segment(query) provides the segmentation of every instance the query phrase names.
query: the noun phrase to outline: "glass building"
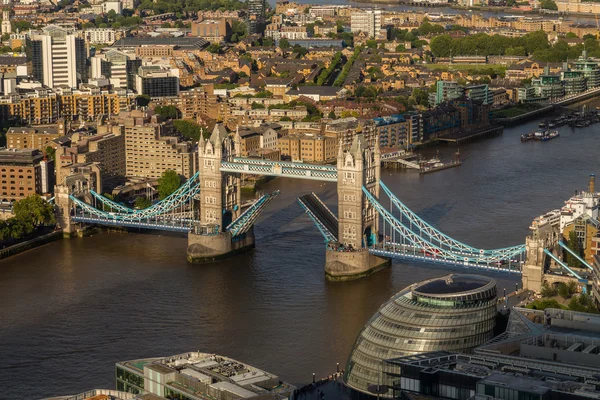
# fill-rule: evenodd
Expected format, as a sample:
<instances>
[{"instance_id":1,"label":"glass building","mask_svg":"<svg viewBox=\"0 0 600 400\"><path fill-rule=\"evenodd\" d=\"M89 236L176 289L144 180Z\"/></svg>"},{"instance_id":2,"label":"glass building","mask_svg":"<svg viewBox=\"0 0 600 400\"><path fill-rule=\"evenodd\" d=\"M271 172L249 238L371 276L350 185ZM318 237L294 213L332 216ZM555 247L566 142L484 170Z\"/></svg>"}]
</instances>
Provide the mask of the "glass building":
<instances>
[{"instance_id":1,"label":"glass building","mask_svg":"<svg viewBox=\"0 0 600 400\"><path fill-rule=\"evenodd\" d=\"M369 395L369 386L381 384L383 360L435 351L467 352L491 339L495 325L497 291L495 280L487 277L465 274L452 274L411 285L393 296L388 302L384 303L361 331L355 343L346 366L344 380L349 387ZM388 398L392 396L391 392L381 396Z\"/></svg>"}]
</instances>

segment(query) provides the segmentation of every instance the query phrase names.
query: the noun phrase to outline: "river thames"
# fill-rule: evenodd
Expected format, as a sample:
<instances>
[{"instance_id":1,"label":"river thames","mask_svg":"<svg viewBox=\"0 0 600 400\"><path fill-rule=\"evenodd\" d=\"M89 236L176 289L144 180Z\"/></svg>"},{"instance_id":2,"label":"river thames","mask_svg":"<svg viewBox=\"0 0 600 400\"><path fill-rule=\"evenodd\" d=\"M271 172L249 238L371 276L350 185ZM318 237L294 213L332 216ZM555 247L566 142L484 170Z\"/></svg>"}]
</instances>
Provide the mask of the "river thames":
<instances>
[{"instance_id":1,"label":"river thames","mask_svg":"<svg viewBox=\"0 0 600 400\"><path fill-rule=\"evenodd\" d=\"M195 350L225 354L279 375L282 379L297 384L309 383L314 372L320 377L335 371L337 361L343 367L360 328L385 300L408 284L459 269L395 261L392 267L364 279L345 283L329 283L324 280L324 240L296 201L297 196L314 191L334 206L336 200L335 185L275 178L263 190L282 190L280 194L256 225L257 247L253 252L212 265L189 265L185 256L185 238L152 234L98 234L88 238L59 241L0 262L0 383L3 398L35 398L80 392L92 388L114 388L114 362L130 359L169 355ZM589 173L600 173L598 158L600 135L598 126L576 130L566 127L560 129L561 137L553 141L520 143L519 136L537 127L537 120L505 131L502 136L459 147L464 164L460 167L422 176L412 171L383 171L382 179L413 210L449 235L474 246L494 248L523 243L533 217L560 205L576 190L586 188ZM499 288L514 288L517 276L491 274L499 281ZM456 148L444 147L439 150L447 161Z\"/></svg>"}]
</instances>

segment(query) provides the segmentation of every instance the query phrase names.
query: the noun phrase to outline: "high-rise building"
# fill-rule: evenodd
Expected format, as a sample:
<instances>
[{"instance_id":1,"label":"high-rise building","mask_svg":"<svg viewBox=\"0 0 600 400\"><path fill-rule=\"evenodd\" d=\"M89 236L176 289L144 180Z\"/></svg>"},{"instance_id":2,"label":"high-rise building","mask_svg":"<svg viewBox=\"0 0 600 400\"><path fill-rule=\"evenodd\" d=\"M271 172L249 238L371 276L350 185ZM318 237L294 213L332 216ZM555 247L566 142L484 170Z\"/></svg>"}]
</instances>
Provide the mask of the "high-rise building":
<instances>
[{"instance_id":1,"label":"high-rise building","mask_svg":"<svg viewBox=\"0 0 600 400\"><path fill-rule=\"evenodd\" d=\"M366 9L362 10L356 11L351 14L351 31L354 33L362 32L372 38L377 37L380 33L382 25L382 11L379 9Z\"/></svg>"},{"instance_id":2,"label":"high-rise building","mask_svg":"<svg viewBox=\"0 0 600 400\"><path fill-rule=\"evenodd\" d=\"M265 0L248 0L248 32L251 34L255 34L260 33L264 30L265 26L265 13L266 4Z\"/></svg>"},{"instance_id":3,"label":"high-rise building","mask_svg":"<svg viewBox=\"0 0 600 400\"><path fill-rule=\"evenodd\" d=\"M61 27L51 25L44 28L42 32L32 34L27 47L28 58L31 60L33 77L47 86L52 87L63 85L76 89L80 83L86 82L88 77L87 66L87 52L84 39L80 38Z\"/></svg>"}]
</instances>

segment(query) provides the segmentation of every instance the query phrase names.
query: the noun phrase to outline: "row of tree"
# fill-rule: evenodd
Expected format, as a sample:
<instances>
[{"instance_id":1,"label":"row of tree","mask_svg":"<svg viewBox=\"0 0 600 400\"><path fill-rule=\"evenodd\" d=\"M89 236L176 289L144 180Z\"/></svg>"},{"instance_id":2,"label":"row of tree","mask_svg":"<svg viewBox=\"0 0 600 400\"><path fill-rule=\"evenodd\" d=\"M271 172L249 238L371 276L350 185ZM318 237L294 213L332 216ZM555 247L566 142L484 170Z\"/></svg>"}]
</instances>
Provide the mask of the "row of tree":
<instances>
[{"instance_id":1,"label":"row of tree","mask_svg":"<svg viewBox=\"0 0 600 400\"><path fill-rule=\"evenodd\" d=\"M508 37L500 35L490 35L482 33L466 36L458 38L454 38L449 35L439 35L432 38L430 44L432 53L437 57L446 57L466 55L470 56L475 55L485 56L494 55L512 55L523 56L551 48L546 33L542 31L538 31L529 33L519 37Z\"/></svg>"}]
</instances>

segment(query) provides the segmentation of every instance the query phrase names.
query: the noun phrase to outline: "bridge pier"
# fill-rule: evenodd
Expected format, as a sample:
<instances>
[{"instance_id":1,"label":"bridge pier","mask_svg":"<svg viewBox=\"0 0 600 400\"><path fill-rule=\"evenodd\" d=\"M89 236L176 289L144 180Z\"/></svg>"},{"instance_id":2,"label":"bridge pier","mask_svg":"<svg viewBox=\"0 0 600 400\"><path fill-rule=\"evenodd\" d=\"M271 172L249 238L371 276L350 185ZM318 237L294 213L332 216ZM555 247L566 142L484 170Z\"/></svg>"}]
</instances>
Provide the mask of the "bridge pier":
<instances>
[{"instance_id":1,"label":"bridge pier","mask_svg":"<svg viewBox=\"0 0 600 400\"><path fill-rule=\"evenodd\" d=\"M245 234L232 238L230 231L220 232L216 234L198 234L191 231L188 235L187 259L191 263L208 263L220 260L242 253L250 251L255 247L255 238L252 226Z\"/></svg>"},{"instance_id":2,"label":"bridge pier","mask_svg":"<svg viewBox=\"0 0 600 400\"><path fill-rule=\"evenodd\" d=\"M328 248L326 250L325 273L327 279L331 281L345 281L357 279L367 276L391 265L391 260L386 258L376 256L369 253L368 249L364 249L348 251L339 251Z\"/></svg>"}]
</instances>

